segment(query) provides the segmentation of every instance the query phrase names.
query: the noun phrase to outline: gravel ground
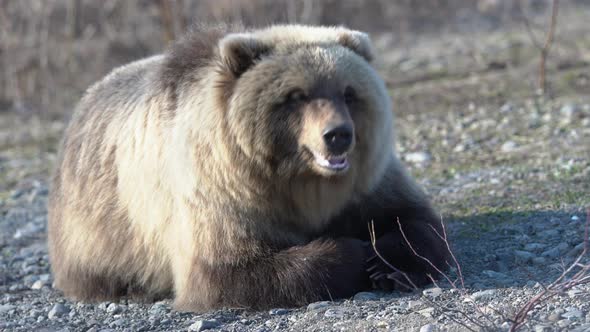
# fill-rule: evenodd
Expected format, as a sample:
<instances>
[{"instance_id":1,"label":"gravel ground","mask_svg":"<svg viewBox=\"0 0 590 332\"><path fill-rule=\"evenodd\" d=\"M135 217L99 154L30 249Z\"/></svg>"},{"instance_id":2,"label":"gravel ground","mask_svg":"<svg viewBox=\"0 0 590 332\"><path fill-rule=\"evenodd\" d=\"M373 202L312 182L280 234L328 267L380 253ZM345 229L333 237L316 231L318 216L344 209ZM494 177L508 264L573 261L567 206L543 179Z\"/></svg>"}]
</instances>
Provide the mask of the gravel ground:
<instances>
[{"instance_id":1,"label":"gravel ground","mask_svg":"<svg viewBox=\"0 0 590 332\"><path fill-rule=\"evenodd\" d=\"M523 31L509 30L482 35L423 38L400 48L386 38L378 39L378 46L386 56L379 65L384 76L392 79L391 85L396 107L399 148L403 158L440 208L464 276L465 287L454 288L447 282L441 282L439 286L410 293L360 293L348 300L314 303L302 308L278 308L265 312L226 310L197 315L172 311L170 300L154 303L142 303L128 298L116 303L87 304L68 301L52 288L46 244L46 210L48 175L55 159L56 144L64 128L64 120L0 110L0 331L162 331L166 330L273 331L462 331L470 329L509 330L514 313L549 284L584 250L585 209L590 206L590 35L584 32L587 20L580 18L561 30L549 68L550 94L542 98L531 93L531 82L534 77L533 49ZM590 331L590 286L586 284L571 288L534 307L522 329L536 331Z\"/></svg>"}]
</instances>

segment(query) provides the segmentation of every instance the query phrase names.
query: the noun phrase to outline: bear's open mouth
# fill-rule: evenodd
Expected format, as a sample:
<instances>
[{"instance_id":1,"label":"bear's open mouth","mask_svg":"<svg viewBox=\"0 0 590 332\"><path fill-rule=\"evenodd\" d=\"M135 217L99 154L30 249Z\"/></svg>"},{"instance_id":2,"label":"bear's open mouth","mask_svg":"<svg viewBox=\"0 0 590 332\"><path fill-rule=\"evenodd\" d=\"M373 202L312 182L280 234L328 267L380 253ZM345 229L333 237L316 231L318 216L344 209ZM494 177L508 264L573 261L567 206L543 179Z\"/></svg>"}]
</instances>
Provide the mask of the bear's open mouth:
<instances>
[{"instance_id":1,"label":"bear's open mouth","mask_svg":"<svg viewBox=\"0 0 590 332\"><path fill-rule=\"evenodd\" d=\"M317 164L322 167L330 170L339 172L347 170L349 167L349 163L347 153L337 156L325 156L317 152L313 151L314 159Z\"/></svg>"}]
</instances>

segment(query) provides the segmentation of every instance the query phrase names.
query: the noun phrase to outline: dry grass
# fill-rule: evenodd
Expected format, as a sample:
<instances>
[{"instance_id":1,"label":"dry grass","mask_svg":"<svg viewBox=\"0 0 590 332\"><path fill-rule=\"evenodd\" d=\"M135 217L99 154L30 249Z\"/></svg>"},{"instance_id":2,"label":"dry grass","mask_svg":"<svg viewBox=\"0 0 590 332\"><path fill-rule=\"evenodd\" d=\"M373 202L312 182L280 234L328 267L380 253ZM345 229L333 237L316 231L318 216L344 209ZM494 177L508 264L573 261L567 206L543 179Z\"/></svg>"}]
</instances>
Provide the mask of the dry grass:
<instances>
[{"instance_id":1,"label":"dry grass","mask_svg":"<svg viewBox=\"0 0 590 332\"><path fill-rule=\"evenodd\" d=\"M88 85L100 78L114 67L141 57L160 52L193 22L209 23L239 21L249 26L257 26L280 22L296 22L314 24L340 24L371 32L392 34L396 40L412 38L417 34L465 28L466 24L476 26L493 23L498 27L516 16L515 3L494 0L423 0L419 1L403 0L216 0L189 1L153 0L108 0L102 1L80 0L49 0L45 1L27 0L0 0L0 110L13 109L58 114L68 114L71 107ZM539 3L527 0L526 3Z\"/></svg>"}]
</instances>

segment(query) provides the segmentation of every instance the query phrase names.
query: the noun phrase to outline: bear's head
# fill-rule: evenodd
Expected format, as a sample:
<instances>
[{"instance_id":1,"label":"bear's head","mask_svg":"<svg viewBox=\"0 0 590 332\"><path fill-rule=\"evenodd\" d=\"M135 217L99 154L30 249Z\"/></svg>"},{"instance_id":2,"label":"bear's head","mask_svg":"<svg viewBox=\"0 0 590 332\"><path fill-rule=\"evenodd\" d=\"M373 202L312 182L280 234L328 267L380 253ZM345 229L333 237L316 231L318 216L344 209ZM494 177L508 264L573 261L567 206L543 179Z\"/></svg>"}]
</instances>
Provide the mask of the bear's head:
<instances>
[{"instance_id":1,"label":"bear's head","mask_svg":"<svg viewBox=\"0 0 590 332\"><path fill-rule=\"evenodd\" d=\"M228 34L218 42L220 81L219 85L227 104L225 113L228 135L246 157L254 161L278 182L304 177L333 182L344 181L353 183L357 191L368 191L380 178L392 154L392 117L389 98L384 84L370 64L373 55L371 42L365 33L342 28L292 26L274 26L274 27L247 33Z\"/></svg>"}]
</instances>

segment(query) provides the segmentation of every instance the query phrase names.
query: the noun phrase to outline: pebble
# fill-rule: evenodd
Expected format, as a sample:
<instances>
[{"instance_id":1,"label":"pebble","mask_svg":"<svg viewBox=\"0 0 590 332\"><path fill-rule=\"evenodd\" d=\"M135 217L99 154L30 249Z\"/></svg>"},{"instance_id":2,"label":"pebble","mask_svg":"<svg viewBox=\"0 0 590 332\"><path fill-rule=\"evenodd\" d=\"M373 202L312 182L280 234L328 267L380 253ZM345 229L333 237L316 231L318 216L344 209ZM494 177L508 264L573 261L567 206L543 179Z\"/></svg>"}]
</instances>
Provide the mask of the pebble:
<instances>
[{"instance_id":1,"label":"pebble","mask_svg":"<svg viewBox=\"0 0 590 332\"><path fill-rule=\"evenodd\" d=\"M541 237L550 238L554 238L559 237L560 232L556 229L549 229L544 231L543 231L539 234Z\"/></svg>"},{"instance_id":2,"label":"pebble","mask_svg":"<svg viewBox=\"0 0 590 332\"><path fill-rule=\"evenodd\" d=\"M569 103L564 105L563 105L560 110L561 115L565 117L566 118L570 118L575 114L578 109L577 105Z\"/></svg>"},{"instance_id":3,"label":"pebble","mask_svg":"<svg viewBox=\"0 0 590 332\"><path fill-rule=\"evenodd\" d=\"M420 328L420 332L432 332L436 331L436 325L432 324L426 324Z\"/></svg>"},{"instance_id":4,"label":"pebble","mask_svg":"<svg viewBox=\"0 0 590 332\"><path fill-rule=\"evenodd\" d=\"M584 313L580 310L576 308L571 308L560 316L562 316L562 317L570 320L574 320L581 319L584 315Z\"/></svg>"},{"instance_id":5,"label":"pebble","mask_svg":"<svg viewBox=\"0 0 590 332\"><path fill-rule=\"evenodd\" d=\"M536 332L548 332L552 331L552 328L550 326L544 325L535 325L534 330Z\"/></svg>"},{"instance_id":6,"label":"pebble","mask_svg":"<svg viewBox=\"0 0 590 332\"><path fill-rule=\"evenodd\" d=\"M546 246L545 244L539 243L529 243L525 245L524 248L527 251L536 251L544 249Z\"/></svg>"},{"instance_id":7,"label":"pebble","mask_svg":"<svg viewBox=\"0 0 590 332\"><path fill-rule=\"evenodd\" d=\"M32 284L31 289L36 290L42 289L45 285L46 287L46 282L45 282L41 280L37 280Z\"/></svg>"},{"instance_id":8,"label":"pebble","mask_svg":"<svg viewBox=\"0 0 590 332\"><path fill-rule=\"evenodd\" d=\"M561 319L561 313L557 312L554 312L550 314L547 319L550 321L555 322Z\"/></svg>"},{"instance_id":9,"label":"pebble","mask_svg":"<svg viewBox=\"0 0 590 332\"><path fill-rule=\"evenodd\" d=\"M503 143L500 149L501 151L502 152L507 153L512 152L517 149L517 144L513 141L508 141L504 143Z\"/></svg>"},{"instance_id":10,"label":"pebble","mask_svg":"<svg viewBox=\"0 0 590 332\"><path fill-rule=\"evenodd\" d=\"M431 288L423 290L423 295L435 298L441 295L442 293L443 292L441 288L437 287L432 287L434 288Z\"/></svg>"},{"instance_id":11,"label":"pebble","mask_svg":"<svg viewBox=\"0 0 590 332\"><path fill-rule=\"evenodd\" d=\"M564 328L570 325L571 323L571 321L567 319L563 319L559 321L558 320L557 324L559 327Z\"/></svg>"},{"instance_id":12,"label":"pebble","mask_svg":"<svg viewBox=\"0 0 590 332\"><path fill-rule=\"evenodd\" d=\"M488 300L492 299L497 292L497 291L493 289L489 289L489 290L480 291L473 293L470 297L471 299L475 301L480 300Z\"/></svg>"},{"instance_id":13,"label":"pebble","mask_svg":"<svg viewBox=\"0 0 590 332\"><path fill-rule=\"evenodd\" d=\"M13 310L17 307L16 306L8 304L2 304L4 305L0 305L0 314L12 311Z\"/></svg>"},{"instance_id":14,"label":"pebble","mask_svg":"<svg viewBox=\"0 0 590 332\"><path fill-rule=\"evenodd\" d=\"M109 324L110 327L120 327L126 325L127 321L123 318L120 318L116 320Z\"/></svg>"},{"instance_id":15,"label":"pebble","mask_svg":"<svg viewBox=\"0 0 590 332\"><path fill-rule=\"evenodd\" d=\"M385 321L380 321L375 324L375 326L378 328L385 329L389 328L389 323L388 323Z\"/></svg>"},{"instance_id":16,"label":"pebble","mask_svg":"<svg viewBox=\"0 0 590 332\"><path fill-rule=\"evenodd\" d=\"M310 304L307 306L307 310L310 311L321 309L327 307L331 305L331 302L329 301L318 301L320 302L315 302Z\"/></svg>"},{"instance_id":17,"label":"pebble","mask_svg":"<svg viewBox=\"0 0 590 332\"><path fill-rule=\"evenodd\" d=\"M418 300L409 300L407 304L407 308L410 309L414 308L423 304L423 302Z\"/></svg>"},{"instance_id":18,"label":"pebble","mask_svg":"<svg viewBox=\"0 0 590 332\"><path fill-rule=\"evenodd\" d=\"M491 270L485 270L481 273L491 278L496 279L507 279L508 277L506 274L499 272Z\"/></svg>"},{"instance_id":19,"label":"pebble","mask_svg":"<svg viewBox=\"0 0 590 332\"><path fill-rule=\"evenodd\" d=\"M559 251L557 248L553 248L543 252L541 255L544 257L551 258L551 259L556 258L559 256Z\"/></svg>"},{"instance_id":20,"label":"pebble","mask_svg":"<svg viewBox=\"0 0 590 332\"><path fill-rule=\"evenodd\" d=\"M353 300L357 302L370 301L374 301L379 299L379 298L375 293L369 292L358 292L353 298Z\"/></svg>"},{"instance_id":21,"label":"pebble","mask_svg":"<svg viewBox=\"0 0 590 332\"><path fill-rule=\"evenodd\" d=\"M581 254L583 250L585 244L584 243L580 243L577 245L569 251L568 252L566 255L566 256L571 257L575 257Z\"/></svg>"},{"instance_id":22,"label":"pebble","mask_svg":"<svg viewBox=\"0 0 590 332\"><path fill-rule=\"evenodd\" d=\"M278 308L276 309L272 309L269 311L269 315L284 315L290 312L288 309Z\"/></svg>"},{"instance_id":23,"label":"pebble","mask_svg":"<svg viewBox=\"0 0 590 332\"><path fill-rule=\"evenodd\" d=\"M404 157L404 159L408 162L412 163L419 164L427 162L431 160L431 155L426 152L413 152L411 153L407 153Z\"/></svg>"},{"instance_id":24,"label":"pebble","mask_svg":"<svg viewBox=\"0 0 590 332\"><path fill-rule=\"evenodd\" d=\"M49 311L48 316L49 319L52 319L60 317L70 311L65 305L61 304L55 304L51 310Z\"/></svg>"},{"instance_id":25,"label":"pebble","mask_svg":"<svg viewBox=\"0 0 590 332\"><path fill-rule=\"evenodd\" d=\"M567 291L568 296L571 298L581 295L586 294L586 293L587 292L580 289L574 288Z\"/></svg>"},{"instance_id":26,"label":"pebble","mask_svg":"<svg viewBox=\"0 0 590 332\"><path fill-rule=\"evenodd\" d=\"M324 314L325 317L330 318L341 318L345 316L346 312L343 310L339 308L331 308L327 310L326 310Z\"/></svg>"},{"instance_id":27,"label":"pebble","mask_svg":"<svg viewBox=\"0 0 590 332\"><path fill-rule=\"evenodd\" d=\"M429 307L418 311L418 313L425 317L429 318L433 317L433 314L435 310L435 308L431 307Z\"/></svg>"},{"instance_id":28,"label":"pebble","mask_svg":"<svg viewBox=\"0 0 590 332\"><path fill-rule=\"evenodd\" d=\"M111 303L111 305L110 303L106 309L106 311L114 315L114 314L118 314L118 313L122 312L122 307L115 303Z\"/></svg>"},{"instance_id":29,"label":"pebble","mask_svg":"<svg viewBox=\"0 0 590 332\"><path fill-rule=\"evenodd\" d=\"M199 320L190 325L188 329L189 331L196 332L202 331L215 328L220 326L220 323L216 320Z\"/></svg>"},{"instance_id":30,"label":"pebble","mask_svg":"<svg viewBox=\"0 0 590 332\"><path fill-rule=\"evenodd\" d=\"M528 251L519 250L515 250L514 253L518 262L527 263L533 260L535 256L534 254Z\"/></svg>"}]
</instances>

